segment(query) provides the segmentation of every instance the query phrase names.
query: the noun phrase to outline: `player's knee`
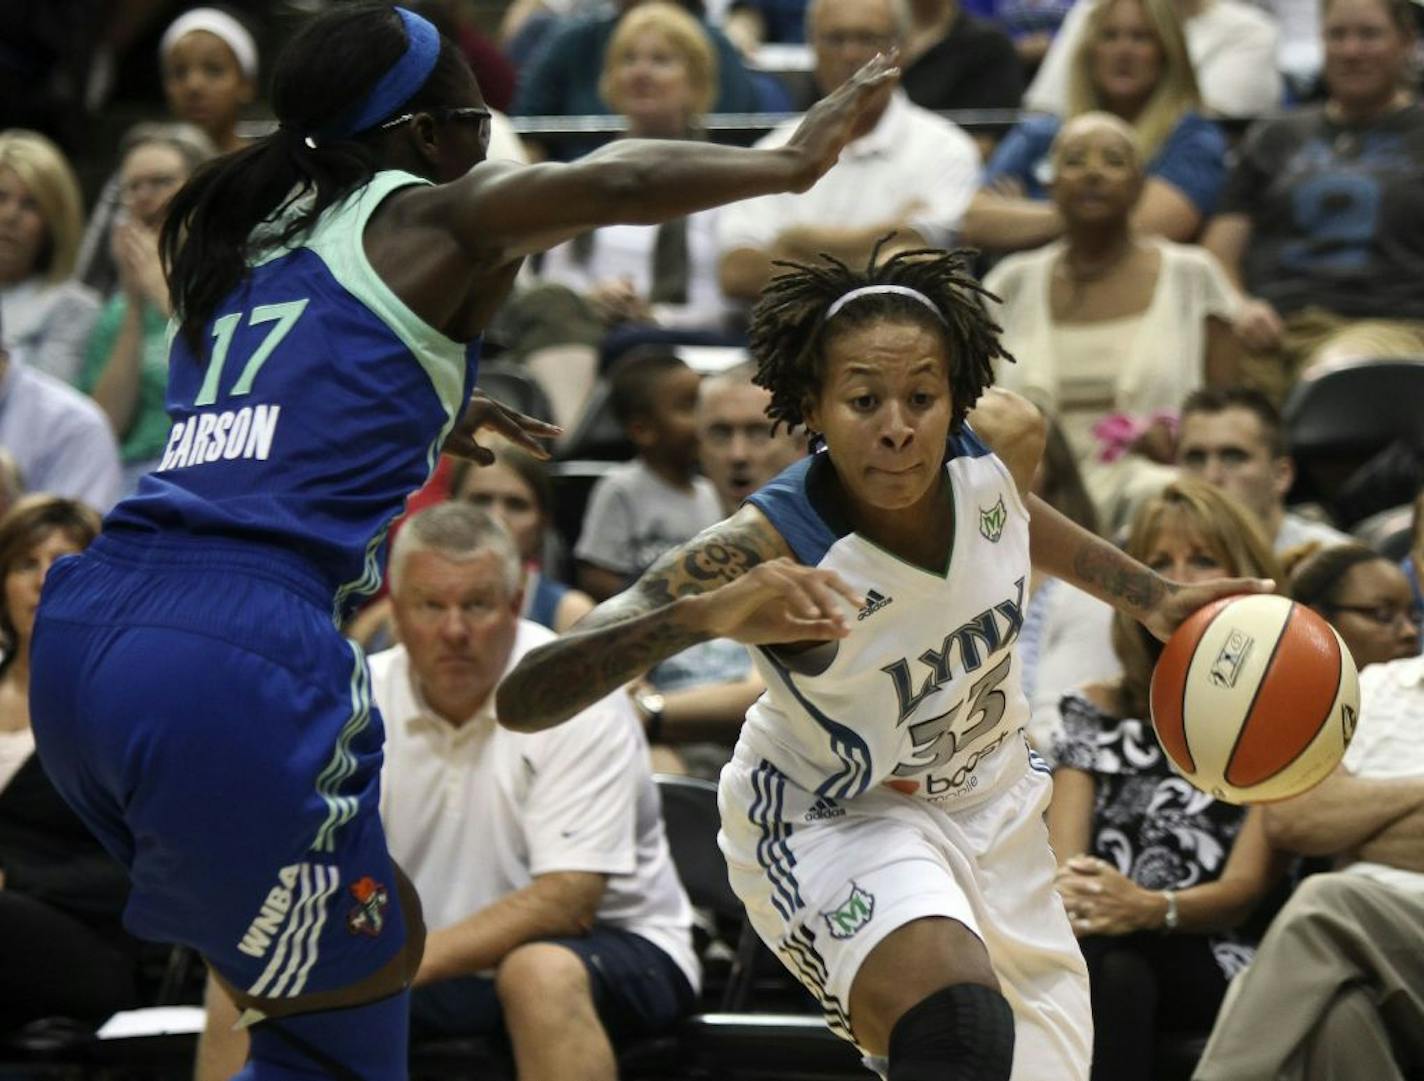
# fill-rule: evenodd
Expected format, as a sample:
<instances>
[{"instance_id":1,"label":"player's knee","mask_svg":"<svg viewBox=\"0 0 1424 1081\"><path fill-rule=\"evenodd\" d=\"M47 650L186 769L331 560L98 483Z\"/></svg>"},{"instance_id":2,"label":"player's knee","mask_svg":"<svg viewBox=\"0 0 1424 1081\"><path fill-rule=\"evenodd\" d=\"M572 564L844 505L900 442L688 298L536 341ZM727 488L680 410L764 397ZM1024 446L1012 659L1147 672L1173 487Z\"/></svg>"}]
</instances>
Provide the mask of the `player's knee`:
<instances>
[{"instance_id":1,"label":"player's knee","mask_svg":"<svg viewBox=\"0 0 1424 1081\"><path fill-rule=\"evenodd\" d=\"M1014 1018L1007 999L998 991L982 984L957 983L934 992L907 1010L895 1023L889 1038L888 1081L1008 1081L1012 1068L1014 1041Z\"/></svg>"},{"instance_id":2,"label":"player's knee","mask_svg":"<svg viewBox=\"0 0 1424 1081\"><path fill-rule=\"evenodd\" d=\"M523 1016L531 1013L553 1017L566 1016L579 1004L592 1001L588 973L581 959L573 951L554 944L534 942L516 948L500 963L495 976L496 991L504 1011Z\"/></svg>"}]
</instances>

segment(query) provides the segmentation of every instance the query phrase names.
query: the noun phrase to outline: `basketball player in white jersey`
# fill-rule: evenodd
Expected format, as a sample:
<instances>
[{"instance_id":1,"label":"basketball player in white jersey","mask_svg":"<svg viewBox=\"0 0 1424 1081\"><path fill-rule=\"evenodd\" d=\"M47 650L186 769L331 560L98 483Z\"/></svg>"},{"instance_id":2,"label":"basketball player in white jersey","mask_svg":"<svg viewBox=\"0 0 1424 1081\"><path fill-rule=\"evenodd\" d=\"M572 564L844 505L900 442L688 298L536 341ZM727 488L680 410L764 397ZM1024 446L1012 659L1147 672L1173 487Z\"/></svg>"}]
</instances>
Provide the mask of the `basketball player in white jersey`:
<instances>
[{"instance_id":1,"label":"basketball player in white jersey","mask_svg":"<svg viewBox=\"0 0 1424 1081\"><path fill-rule=\"evenodd\" d=\"M733 884L759 933L822 1004L832 1029L856 1043L888 1081L1077 1081L1088 1078L1092 1031L1085 967L1053 884L1054 865L1042 819L1052 784L1021 735L1028 713L1015 656L1031 562L1139 618L1161 638L1204 602L1224 594L1270 588L1255 580L1225 580L1189 587L1169 582L1027 495L1044 440L1042 419L1024 400L987 388L1000 345L960 254L911 251L857 273L837 262L791 269L770 283L753 315L751 347L774 419L807 428L820 452L786 470L731 517L660 560L630 590L602 604L564 637L527 655L498 691L499 722L518 731L546 728L691 643L724 634L752 645L768 690L749 712L735 755L721 778L722 844Z\"/></svg>"}]
</instances>

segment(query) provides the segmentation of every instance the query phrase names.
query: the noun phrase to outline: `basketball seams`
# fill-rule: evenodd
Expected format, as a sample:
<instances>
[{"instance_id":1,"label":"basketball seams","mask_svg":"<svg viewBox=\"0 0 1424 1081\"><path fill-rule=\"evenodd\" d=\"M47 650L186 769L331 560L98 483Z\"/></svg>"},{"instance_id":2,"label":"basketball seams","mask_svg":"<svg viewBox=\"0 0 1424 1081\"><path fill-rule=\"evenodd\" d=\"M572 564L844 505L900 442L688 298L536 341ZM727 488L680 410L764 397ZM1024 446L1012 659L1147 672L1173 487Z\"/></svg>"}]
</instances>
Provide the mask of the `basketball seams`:
<instances>
[{"instance_id":1,"label":"basketball seams","mask_svg":"<svg viewBox=\"0 0 1424 1081\"><path fill-rule=\"evenodd\" d=\"M1262 784L1282 776L1313 746L1333 715L1339 701L1342 682L1340 646L1338 638L1333 634L1321 636L1334 653L1333 684L1327 697L1321 697L1327 704L1314 725L1307 728L1308 738L1295 740L1296 751L1268 773L1248 778L1232 775L1237 766L1236 756L1244 740L1261 740L1261 733L1252 733L1252 724L1260 697L1267 687L1272 668L1298 614L1304 611L1299 604L1293 602L1253 694L1251 704L1246 710L1224 770L1225 780L1236 787L1249 787ZM1322 661L1322 670L1329 670Z\"/></svg>"},{"instance_id":2,"label":"basketball seams","mask_svg":"<svg viewBox=\"0 0 1424 1081\"><path fill-rule=\"evenodd\" d=\"M1297 603L1292 601L1272 644L1271 651L1262 669L1252 692L1251 699L1243 713L1241 722L1237 729L1232 746L1225 759L1223 775L1229 784L1238 784L1230 778L1237 753L1248 730L1258 702L1264 689L1298 607Z\"/></svg>"},{"instance_id":3,"label":"basketball seams","mask_svg":"<svg viewBox=\"0 0 1424 1081\"><path fill-rule=\"evenodd\" d=\"M1188 623L1209 612L1192 638L1188 639L1179 637L1181 629L1166 644L1154 670L1152 685L1149 689L1149 704L1153 706L1153 727L1159 741L1167 752L1169 760L1177 761L1168 742L1176 745L1184 760L1180 765L1189 773L1197 771L1196 760L1191 750L1186 721L1187 713L1187 698L1190 682L1187 678L1197 650L1212 625L1228 604L1228 598L1216 602L1190 617ZM1175 713L1169 711L1166 717L1159 716L1155 708L1157 697L1154 693L1157 672L1165 659L1182 673L1180 697L1175 704ZM1165 739L1163 731L1165 726L1168 730Z\"/></svg>"}]
</instances>

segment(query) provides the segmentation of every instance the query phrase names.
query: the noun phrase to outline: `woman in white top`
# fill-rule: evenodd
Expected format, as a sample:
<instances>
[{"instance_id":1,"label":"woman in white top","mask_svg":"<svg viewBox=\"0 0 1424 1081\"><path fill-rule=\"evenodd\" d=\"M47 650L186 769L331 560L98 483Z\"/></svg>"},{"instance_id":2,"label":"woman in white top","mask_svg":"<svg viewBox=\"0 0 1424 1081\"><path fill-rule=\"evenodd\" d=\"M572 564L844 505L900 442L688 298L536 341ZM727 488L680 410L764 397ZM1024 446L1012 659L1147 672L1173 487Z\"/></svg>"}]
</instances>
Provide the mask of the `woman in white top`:
<instances>
[{"instance_id":1,"label":"woman in white top","mask_svg":"<svg viewBox=\"0 0 1424 1081\"><path fill-rule=\"evenodd\" d=\"M1132 131L1122 120L1105 113L1088 113L1069 121L1055 141L1053 199L1066 224L1065 238L1039 249L1006 258L987 275L985 286L1000 298L999 314L1005 347L1019 363L999 366L1000 385L1024 394L1059 420L1107 527L1124 520L1138 488L1167 479L1153 466L1170 458L1170 445L1161 426L1191 390L1235 380L1236 348L1230 327L1243 301L1215 259L1201 248L1136 235L1129 219L1143 186L1143 168ZM1094 431L1111 418L1100 438Z\"/></svg>"},{"instance_id":2,"label":"woman in white top","mask_svg":"<svg viewBox=\"0 0 1424 1081\"><path fill-rule=\"evenodd\" d=\"M599 228L549 251L544 258L541 277L584 294L607 324L642 323L678 329L720 330L729 311L716 279L716 209L661 225L621 225ZM599 90L605 101L627 120L629 138L700 138L700 119L712 105L717 87L717 55L699 21L672 3L656 2L638 6L622 19L608 46Z\"/></svg>"}]
</instances>

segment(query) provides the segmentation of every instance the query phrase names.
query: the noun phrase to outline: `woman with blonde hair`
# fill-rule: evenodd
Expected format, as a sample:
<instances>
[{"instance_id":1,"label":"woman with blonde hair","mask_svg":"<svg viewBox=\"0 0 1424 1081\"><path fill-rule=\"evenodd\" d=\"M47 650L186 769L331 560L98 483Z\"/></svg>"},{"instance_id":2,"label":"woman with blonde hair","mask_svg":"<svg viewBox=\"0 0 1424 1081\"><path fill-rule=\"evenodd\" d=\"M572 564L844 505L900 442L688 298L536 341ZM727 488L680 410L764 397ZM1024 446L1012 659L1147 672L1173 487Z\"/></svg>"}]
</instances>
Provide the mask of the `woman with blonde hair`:
<instances>
[{"instance_id":1,"label":"woman with blonde hair","mask_svg":"<svg viewBox=\"0 0 1424 1081\"><path fill-rule=\"evenodd\" d=\"M728 312L717 282L716 210L709 210L658 226L638 225L609 226L586 233L546 253L541 273L545 281L569 288L586 298L607 328L629 323L680 329L720 330ZM656 0L635 6L621 19L607 47L599 90L606 103L628 121L627 137L703 139L701 120L714 102L718 85L717 53L700 22L677 4Z\"/></svg>"},{"instance_id":2,"label":"woman with blonde hair","mask_svg":"<svg viewBox=\"0 0 1424 1081\"><path fill-rule=\"evenodd\" d=\"M1102 0L1089 13L1087 32L1074 58L1069 105L1064 117L1034 116L1018 124L998 146L985 171L984 186L971 203L963 223L963 239L992 250L1020 250L1048 243L1061 235L1066 227L1059 209L1046 200L1053 178L1052 145L1063 123L1089 111L1105 111L1131 126L1145 167L1145 181L1131 217L1140 233L1181 241L1191 240L1213 210L1225 180L1226 138L1219 128L1202 115L1201 97L1173 0Z\"/></svg>"},{"instance_id":3,"label":"woman with blonde hair","mask_svg":"<svg viewBox=\"0 0 1424 1081\"><path fill-rule=\"evenodd\" d=\"M1087 112L1066 123L1053 143L1052 205L1064 224L1064 236L1042 248L1005 257L985 278L986 287L999 298L998 322L1005 328L1003 341L1018 363L1000 364L999 383L1028 397L1060 421L1088 489L1112 533L1125 522L1142 491L1154 491L1176 471L1167 469L1172 450L1169 426L1182 399L1201 386L1231 383L1235 375L1236 347L1231 328L1243 301L1219 264L1203 249L1141 234L1132 224L1133 209L1147 183L1136 131L1110 112Z\"/></svg>"},{"instance_id":4,"label":"woman with blonde hair","mask_svg":"<svg viewBox=\"0 0 1424 1081\"><path fill-rule=\"evenodd\" d=\"M1286 870L1286 859L1269 848L1260 812L1215 801L1175 774L1151 732L1147 690L1162 644L1115 615L1112 644L1124 670L1118 680L1088 684L1064 696L1060 708L1063 725L1048 816L1050 839L1059 862L1058 887L1088 965L1094 1019L1093 1081L1139 1081L1152 1076L1159 1033L1208 1033L1231 977L1249 962L1253 948L1241 925ZM1248 511L1225 493L1202 482L1183 478L1138 508L1125 551L1158 572L1187 583L1232 574L1280 579L1279 565Z\"/></svg>"},{"instance_id":5,"label":"woman with blonde hair","mask_svg":"<svg viewBox=\"0 0 1424 1081\"><path fill-rule=\"evenodd\" d=\"M84 345L99 313L98 296L72 278L84 225L81 193L74 171L58 147L40 133L18 129L0 132L0 315L6 330L5 345L30 365L72 384L78 377Z\"/></svg>"}]
</instances>

